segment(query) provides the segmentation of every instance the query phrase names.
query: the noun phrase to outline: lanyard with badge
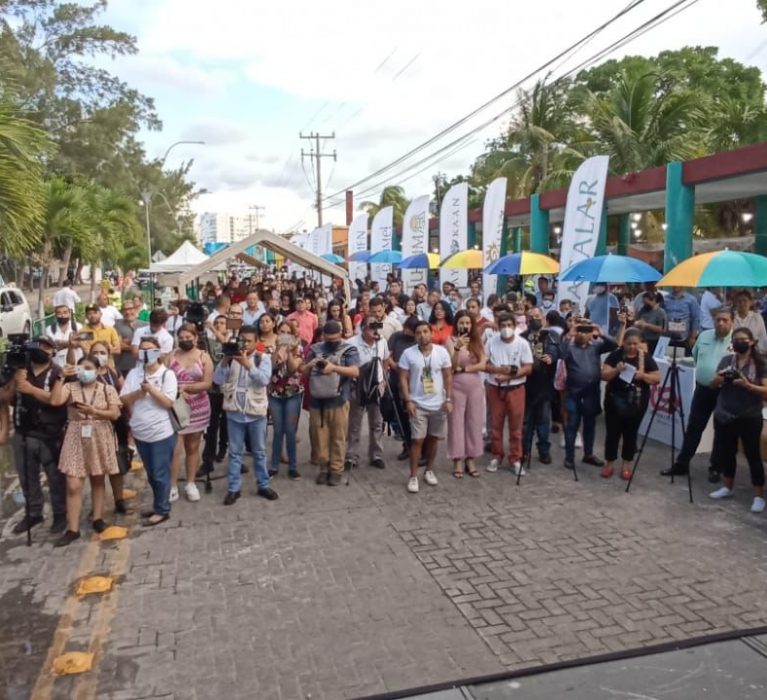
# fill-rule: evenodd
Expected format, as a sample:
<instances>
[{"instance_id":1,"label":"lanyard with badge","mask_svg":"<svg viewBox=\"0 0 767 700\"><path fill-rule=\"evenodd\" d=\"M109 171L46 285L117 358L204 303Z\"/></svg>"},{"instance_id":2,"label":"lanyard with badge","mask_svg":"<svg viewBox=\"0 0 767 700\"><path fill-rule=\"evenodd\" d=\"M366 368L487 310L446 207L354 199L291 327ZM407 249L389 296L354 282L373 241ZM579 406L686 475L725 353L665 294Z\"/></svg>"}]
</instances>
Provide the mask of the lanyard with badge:
<instances>
[{"instance_id":1,"label":"lanyard with badge","mask_svg":"<svg viewBox=\"0 0 767 700\"><path fill-rule=\"evenodd\" d=\"M421 376L421 385L425 395L430 395L436 393L432 372L431 361L432 355L430 354L428 358L428 364L426 357L422 355L424 363L424 367Z\"/></svg>"},{"instance_id":2,"label":"lanyard with badge","mask_svg":"<svg viewBox=\"0 0 767 700\"><path fill-rule=\"evenodd\" d=\"M85 420L89 421L81 426L81 437L88 439L92 438L93 428L91 421L91 417L89 415ZM98 383L95 387L89 403L87 405L93 408L95 401L95 397L99 386ZM81 386L81 392L84 400L85 399L85 395L84 391ZM81 403L85 404L85 400Z\"/></svg>"}]
</instances>

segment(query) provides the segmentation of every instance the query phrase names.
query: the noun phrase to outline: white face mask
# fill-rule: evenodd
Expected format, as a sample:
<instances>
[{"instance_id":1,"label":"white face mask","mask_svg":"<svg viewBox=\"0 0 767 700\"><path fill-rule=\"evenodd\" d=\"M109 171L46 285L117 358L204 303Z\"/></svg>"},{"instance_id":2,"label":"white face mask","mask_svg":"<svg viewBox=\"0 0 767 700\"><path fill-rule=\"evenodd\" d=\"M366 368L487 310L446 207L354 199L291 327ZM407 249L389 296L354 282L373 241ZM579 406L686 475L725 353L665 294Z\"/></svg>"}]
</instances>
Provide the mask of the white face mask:
<instances>
[{"instance_id":1,"label":"white face mask","mask_svg":"<svg viewBox=\"0 0 767 700\"><path fill-rule=\"evenodd\" d=\"M139 358L145 365L149 365L153 364L158 361L161 355L161 350L154 348L156 349L148 349L140 350L139 354Z\"/></svg>"},{"instance_id":2,"label":"white face mask","mask_svg":"<svg viewBox=\"0 0 767 700\"><path fill-rule=\"evenodd\" d=\"M105 367L108 362L108 355L104 353L94 353L93 356L95 363L100 367Z\"/></svg>"},{"instance_id":3,"label":"white face mask","mask_svg":"<svg viewBox=\"0 0 767 700\"><path fill-rule=\"evenodd\" d=\"M543 300L541 305L543 309L547 310L552 308L554 304L553 305L553 301L549 300Z\"/></svg>"},{"instance_id":4,"label":"white face mask","mask_svg":"<svg viewBox=\"0 0 767 700\"><path fill-rule=\"evenodd\" d=\"M515 330L507 326L501 329L500 334L503 339L510 339L514 337Z\"/></svg>"}]
</instances>

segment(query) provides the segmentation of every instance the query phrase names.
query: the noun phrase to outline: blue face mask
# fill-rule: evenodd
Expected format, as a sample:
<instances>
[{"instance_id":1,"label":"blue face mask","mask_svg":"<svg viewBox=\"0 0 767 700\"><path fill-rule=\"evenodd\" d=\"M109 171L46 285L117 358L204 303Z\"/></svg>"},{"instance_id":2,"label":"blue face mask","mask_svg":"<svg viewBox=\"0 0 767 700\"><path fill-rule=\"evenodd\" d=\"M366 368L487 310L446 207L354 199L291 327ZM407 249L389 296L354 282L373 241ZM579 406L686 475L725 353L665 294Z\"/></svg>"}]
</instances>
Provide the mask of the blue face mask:
<instances>
[{"instance_id":1,"label":"blue face mask","mask_svg":"<svg viewBox=\"0 0 767 700\"><path fill-rule=\"evenodd\" d=\"M90 369L78 369L78 377L79 381L83 384L90 384L96 381L97 377L97 373L96 370Z\"/></svg>"}]
</instances>

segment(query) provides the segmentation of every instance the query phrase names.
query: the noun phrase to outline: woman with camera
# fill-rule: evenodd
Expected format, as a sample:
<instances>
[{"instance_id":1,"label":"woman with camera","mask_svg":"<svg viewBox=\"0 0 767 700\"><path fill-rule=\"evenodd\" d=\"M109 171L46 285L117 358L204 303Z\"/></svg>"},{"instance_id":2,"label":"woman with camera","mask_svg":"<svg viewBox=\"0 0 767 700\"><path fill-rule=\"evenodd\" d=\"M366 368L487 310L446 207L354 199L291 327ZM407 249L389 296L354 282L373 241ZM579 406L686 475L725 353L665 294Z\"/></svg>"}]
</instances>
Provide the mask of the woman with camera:
<instances>
[{"instance_id":1,"label":"woman with camera","mask_svg":"<svg viewBox=\"0 0 767 700\"><path fill-rule=\"evenodd\" d=\"M200 463L200 447L202 435L208 426L211 412L208 391L212 385L213 367L210 356L204 351L198 348L198 333L195 325L187 323L181 326L177 335L177 348L170 357L169 370L176 375L181 397L188 403L191 414L189 424L177 433L182 438L175 446L171 475L170 502L178 499L177 482L183 451L185 455L186 478L185 495L189 501L195 502L200 500L200 494L194 480Z\"/></svg>"},{"instance_id":2,"label":"woman with camera","mask_svg":"<svg viewBox=\"0 0 767 700\"><path fill-rule=\"evenodd\" d=\"M605 392L604 404L606 433L604 450L606 463L601 472L602 478L611 478L613 474L613 464L617 459L619 442L622 442L621 456L623 461L620 477L624 480L629 480L632 472L632 463L636 452L639 427L648 405L650 394L650 386L658 384L660 380L660 372L652 356L640 349L641 333L637 328L630 328L624 333L622 347L609 354L602 367L602 379L607 382Z\"/></svg>"},{"instance_id":3,"label":"woman with camera","mask_svg":"<svg viewBox=\"0 0 767 700\"><path fill-rule=\"evenodd\" d=\"M291 322L283 321L278 328L276 351L272 354L272 377L268 388L269 406L272 418L273 434L270 475L277 475L282 454L283 443L286 444L289 477L293 480L301 479L297 467L297 429L300 417L304 387L302 375L299 370L303 357L297 326Z\"/></svg>"},{"instance_id":4,"label":"woman with camera","mask_svg":"<svg viewBox=\"0 0 767 700\"><path fill-rule=\"evenodd\" d=\"M474 460L484 453L483 433L485 390L481 373L485 368L485 351L474 319L464 309L455 315L452 337L445 346L451 357L453 373L453 410L448 415L448 429L447 452L449 458L453 460L453 476L459 480L463 477L464 471L472 477L478 477L479 473Z\"/></svg>"},{"instance_id":5,"label":"woman with camera","mask_svg":"<svg viewBox=\"0 0 767 700\"><path fill-rule=\"evenodd\" d=\"M710 494L710 498L719 499L731 497L733 493L738 440L740 440L749 466L754 495L751 511L758 514L765 510L764 486L765 474L760 452L760 439L762 428L762 405L767 396L767 365L764 358L756 348L757 341L751 330L741 326L733 331L731 342L734 354L725 356L719 363L718 370L710 385L712 389L719 389L714 415L715 440L712 462L723 474L723 486Z\"/></svg>"},{"instance_id":6,"label":"woman with camera","mask_svg":"<svg viewBox=\"0 0 767 700\"><path fill-rule=\"evenodd\" d=\"M59 459L59 470L66 475L67 487L67 530L54 545L58 547L68 545L80 537L80 516L82 505L83 487L86 476L90 479L92 498L92 527L98 534L107 528L103 515L105 486L104 479L105 474L119 474L116 452L116 443L112 422L119 418L121 402L114 387L98 381L98 367L91 357L84 357L77 364L76 381L68 382L56 381L51 392L50 406L68 406L68 423Z\"/></svg>"}]
</instances>

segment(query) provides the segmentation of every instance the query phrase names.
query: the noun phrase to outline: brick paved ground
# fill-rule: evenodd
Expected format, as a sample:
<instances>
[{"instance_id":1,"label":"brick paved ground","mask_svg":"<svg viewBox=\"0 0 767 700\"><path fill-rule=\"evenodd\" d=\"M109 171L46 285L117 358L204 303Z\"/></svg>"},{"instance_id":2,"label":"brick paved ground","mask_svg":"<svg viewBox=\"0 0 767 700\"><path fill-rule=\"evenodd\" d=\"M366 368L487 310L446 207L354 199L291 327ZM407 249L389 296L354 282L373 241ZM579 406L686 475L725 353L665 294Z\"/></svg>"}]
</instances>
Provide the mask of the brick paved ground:
<instances>
[{"instance_id":1,"label":"brick paved ground","mask_svg":"<svg viewBox=\"0 0 767 700\"><path fill-rule=\"evenodd\" d=\"M317 487L309 477L295 484L278 477L279 501L268 503L247 493L233 508L222 507L223 481L198 504L178 503L169 527L133 531L130 540L109 545L79 543L61 552L40 532L30 550L18 539L0 541L0 674L10 697L23 697L38 677L71 583L83 572L82 557L92 572L122 571L116 592L99 599L84 599L74 612L65 650L93 647L103 630L104 650L91 677L56 679L49 696L65 698L89 690L104 698L281 698L347 698L696 636L709 632L767 624L767 517L748 514L749 494L744 486L735 501L715 504L704 497L708 484L695 484L696 504L688 504L685 482L671 486L656 473L667 461L667 450L651 445L630 496L623 493L620 480L602 481L593 467L581 466L579 484L559 466L536 466L517 488L509 471L455 481L446 462L440 467L438 488L422 485L420 495L406 494L404 468L393 459L400 443L388 447L389 468L382 473L364 466L355 471L351 487ZM300 453L305 459L309 440L303 436Z\"/></svg>"}]
</instances>

